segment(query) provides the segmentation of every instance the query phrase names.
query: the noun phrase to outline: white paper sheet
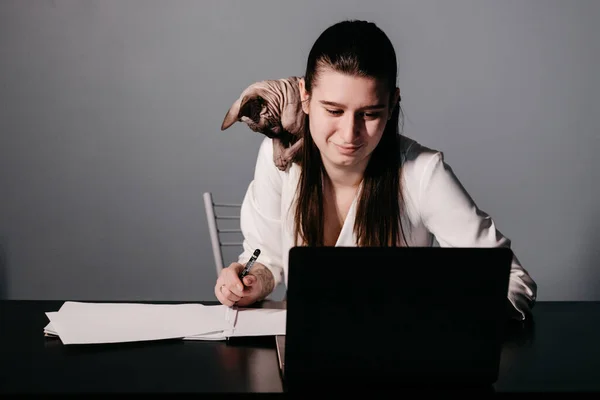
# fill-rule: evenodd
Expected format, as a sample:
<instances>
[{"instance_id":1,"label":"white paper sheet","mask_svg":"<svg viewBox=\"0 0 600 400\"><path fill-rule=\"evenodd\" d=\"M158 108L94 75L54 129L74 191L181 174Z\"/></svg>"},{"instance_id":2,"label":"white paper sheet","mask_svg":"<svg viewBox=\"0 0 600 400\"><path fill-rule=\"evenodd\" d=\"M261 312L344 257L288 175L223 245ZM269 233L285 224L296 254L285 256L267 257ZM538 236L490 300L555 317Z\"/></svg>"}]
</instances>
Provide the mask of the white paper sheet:
<instances>
[{"instance_id":1,"label":"white paper sheet","mask_svg":"<svg viewBox=\"0 0 600 400\"><path fill-rule=\"evenodd\" d=\"M225 317L227 306L207 306L200 304L152 304L130 303L99 303L65 302L58 312L51 312L45 313L50 321L49 327L59 336L63 344L84 344L129 342L180 338L230 330L232 321L227 321Z\"/></svg>"},{"instance_id":2,"label":"white paper sheet","mask_svg":"<svg viewBox=\"0 0 600 400\"><path fill-rule=\"evenodd\" d=\"M52 325L52 322L48 323L44 329L44 333L48 335L56 336L57 335L56 331ZM46 314L51 321L51 318L51 317L55 315L58 312L47 312Z\"/></svg>"},{"instance_id":3,"label":"white paper sheet","mask_svg":"<svg viewBox=\"0 0 600 400\"><path fill-rule=\"evenodd\" d=\"M225 340L229 337L231 337L231 332L233 331L218 331L220 332L215 332L211 333L184 337L183 340L202 341L214 341Z\"/></svg>"},{"instance_id":4,"label":"white paper sheet","mask_svg":"<svg viewBox=\"0 0 600 400\"><path fill-rule=\"evenodd\" d=\"M250 308L238 309L235 321L235 327L231 337L248 336L258 336L281 335L285 335L286 329L286 315L287 310L283 309L270 309L262 308L258 309Z\"/></svg>"},{"instance_id":5,"label":"white paper sheet","mask_svg":"<svg viewBox=\"0 0 600 400\"><path fill-rule=\"evenodd\" d=\"M224 340L228 337L262 336L285 335L286 329L286 309L264 309L243 308L235 310L231 315L234 325L234 330L219 332L203 335L196 335L184 338L184 340Z\"/></svg>"},{"instance_id":6,"label":"white paper sheet","mask_svg":"<svg viewBox=\"0 0 600 400\"><path fill-rule=\"evenodd\" d=\"M229 330L224 330L191 336L187 336L182 339L184 340L212 341L225 340L232 335L232 329L227 329ZM53 328L52 323L48 323L44 329L44 334L48 336L58 336L57 331ZM55 312L50 312L49 315L55 314Z\"/></svg>"},{"instance_id":7,"label":"white paper sheet","mask_svg":"<svg viewBox=\"0 0 600 400\"><path fill-rule=\"evenodd\" d=\"M229 337L285 335L286 321L286 309L229 308L222 305L207 306L200 304L93 303L77 302L64 302L59 311L45 313L50 321L44 329L44 334L51 336L58 336L64 344L87 344L129 342L180 338L184 340L224 340Z\"/></svg>"}]
</instances>

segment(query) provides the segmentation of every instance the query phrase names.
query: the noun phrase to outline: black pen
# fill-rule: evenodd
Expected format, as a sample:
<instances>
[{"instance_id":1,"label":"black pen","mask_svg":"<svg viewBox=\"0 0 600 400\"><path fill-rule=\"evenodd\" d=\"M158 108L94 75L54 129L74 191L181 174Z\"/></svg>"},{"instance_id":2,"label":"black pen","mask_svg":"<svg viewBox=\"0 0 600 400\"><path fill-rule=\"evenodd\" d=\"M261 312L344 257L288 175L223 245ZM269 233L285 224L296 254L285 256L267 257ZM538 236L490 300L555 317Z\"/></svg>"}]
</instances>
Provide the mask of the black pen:
<instances>
[{"instance_id":1,"label":"black pen","mask_svg":"<svg viewBox=\"0 0 600 400\"><path fill-rule=\"evenodd\" d=\"M249 272L251 268L260 254L260 249L256 249L251 257L245 267L242 271L240 275L240 279L244 278Z\"/></svg>"},{"instance_id":2,"label":"black pen","mask_svg":"<svg viewBox=\"0 0 600 400\"><path fill-rule=\"evenodd\" d=\"M249 273L250 269L253 265L260 254L260 249L256 249L244 268L239 276L240 279L242 279ZM226 321L229 321L229 315L231 308L229 306L226 312L226 318L225 316ZM229 341L229 337L227 335L226 340ZM237 302L235 302L234 305L235 306Z\"/></svg>"}]
</instances>

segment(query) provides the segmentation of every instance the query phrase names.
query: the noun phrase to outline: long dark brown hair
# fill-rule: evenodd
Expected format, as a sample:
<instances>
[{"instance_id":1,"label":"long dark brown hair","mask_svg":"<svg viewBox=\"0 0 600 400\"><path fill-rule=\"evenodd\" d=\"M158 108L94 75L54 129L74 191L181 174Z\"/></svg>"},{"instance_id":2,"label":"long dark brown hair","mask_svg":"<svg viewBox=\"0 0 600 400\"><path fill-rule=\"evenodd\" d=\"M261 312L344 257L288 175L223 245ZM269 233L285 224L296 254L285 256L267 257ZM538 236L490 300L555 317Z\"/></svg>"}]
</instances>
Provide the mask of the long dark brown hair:
<instances>
[{"instance_id":1,"label":"long dark brown hair","mask_svg":"<svg viewBox=\"0 0 600 400\"><path fill-rule=\"evenodd\" d=\"M404 206L401 188L400 120L401 110L399 100L393 107L392 117L387 123L379 143L372 153L364 174L355 220L354 229L359 246L399 246L406 245L406 240L402 229L401 216ZM320 71L328 69L352 76L369 77L382 80L389 89L391 105L396 88L397 70L396 55L392 44L384 32L373 23L364 21L348 20L330 26L318 37L309 54L305 77L305 89L309 96L317 83ZM308 115L306 115L303 150L298 162L301 167L294 217L296 244L308 246L324 246L323 177L324 169L320 152L312 139L309 129Z\"/></svg>"}]
</instances>

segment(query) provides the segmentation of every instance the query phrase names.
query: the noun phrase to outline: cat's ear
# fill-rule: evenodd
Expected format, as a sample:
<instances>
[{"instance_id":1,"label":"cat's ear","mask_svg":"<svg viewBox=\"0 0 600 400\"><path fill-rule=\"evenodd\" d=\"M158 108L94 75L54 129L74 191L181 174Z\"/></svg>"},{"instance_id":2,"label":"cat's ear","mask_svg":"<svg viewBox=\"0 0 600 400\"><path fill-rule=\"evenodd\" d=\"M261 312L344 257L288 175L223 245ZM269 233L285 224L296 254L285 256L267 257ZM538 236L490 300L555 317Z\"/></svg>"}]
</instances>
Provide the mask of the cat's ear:
<instances>
[{"instance_id":1,"label":"cat's ear","mask_svg":"<svg viewBox=\"0 0 600 400\"><path fill-rule=\"evenodd\" d=\"M225 130L245 116L252 119L257 123L259 122L259 116L264 101L263 98L256 93L250 93L241 97L235 102L233 104L227 113L221 126L221 130Z\"/></svg>"},{"instance_id":2,"label":"cat's ear","mask_svg":"<svg viewBox=\"0 0 600 400\"><path fill-rule=\"evenodd\" d=\"M228 111L222 123L221 129L222 131L228 128L236 122L239 118L239 113L240 109L241 99L237 99L232 105Z\"/></svg>"}]
</instances>

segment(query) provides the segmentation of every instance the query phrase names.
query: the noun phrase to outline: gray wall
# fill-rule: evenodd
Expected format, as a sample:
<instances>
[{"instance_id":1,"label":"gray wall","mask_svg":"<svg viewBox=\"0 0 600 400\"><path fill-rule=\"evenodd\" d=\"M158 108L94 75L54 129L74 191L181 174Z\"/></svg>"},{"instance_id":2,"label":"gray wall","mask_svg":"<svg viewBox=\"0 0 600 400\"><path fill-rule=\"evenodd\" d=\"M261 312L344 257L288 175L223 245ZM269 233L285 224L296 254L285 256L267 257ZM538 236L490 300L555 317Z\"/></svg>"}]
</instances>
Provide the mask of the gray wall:
<instances>
[{"instance_id":1,"label":"gray wall","mask_svg":"<svg viewBox=\"0 0 600 400\"><path fill-rule=\"evenodd\" d=\"M500 230L513 240L516 253L539 285L539 300L600 300L600 240L599 169L593 157L600 152L600 133L596 124L599 109L600 5L599 1L519 0L308 1L56 0L0 0L0 297L15 299L150 300L211 300L215 275L201 193L211 190L219 200L240 201L251 178L261 137L239 123L223 133L219 128L227 109L248 84L263 79L302 75L309 49L321 30L343 18L371 19L387 32L398 50L399 79L406 116L405 134L445 152L448 161L480 206L494 217Z\"/></svg>"}]
</instances>

